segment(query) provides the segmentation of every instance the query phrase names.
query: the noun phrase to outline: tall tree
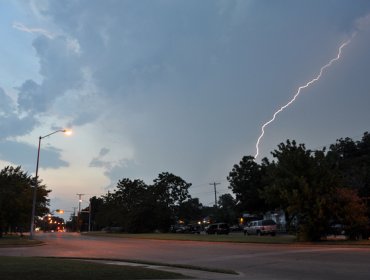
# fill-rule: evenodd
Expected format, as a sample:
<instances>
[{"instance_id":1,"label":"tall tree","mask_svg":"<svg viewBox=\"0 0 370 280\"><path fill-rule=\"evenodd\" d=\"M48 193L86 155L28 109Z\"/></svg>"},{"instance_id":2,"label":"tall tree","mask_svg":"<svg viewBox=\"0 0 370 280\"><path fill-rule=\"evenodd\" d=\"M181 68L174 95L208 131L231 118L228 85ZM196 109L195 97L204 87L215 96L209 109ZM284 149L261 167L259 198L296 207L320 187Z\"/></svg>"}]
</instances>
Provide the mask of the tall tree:
<instances>
[{"instance_id":1,"label":"tall tree","mask_svg":"<svg viewBox=\"0 0 370 280\"><path fill-rule=\"evenodd\" d=\"M365 132L361 140L356 142L349 138L342 139L337 140L335 144L331 145L328 154L328 159L341 178L343 185L354 190L363 201L367 209L367 216L370 217L370 133Z\"/></svg>"},{"instance_id":2,"label":"tall tree","mask_svg":"<svg viewBox=\"0 0 370 280\"><path fill-rule=\"evenodd\" d=\"M96 222L97 216L104 204L104 202L103 198L99 198L95 196L90 199L90 205L91 209L88 210L90 210L92 230L100 230L102 227Z\"/></svg>"},{"instance_id":3,"label":"tall tree","mask_svg":"<svg viewBox=\"0 0 370 280\"><path fill-rule=\"evenodd\" d=\"M338 180L328 167L323 151L312 152L306 149L304 144L297 145L295 141L290 142L288 139L285 145L283 142L278 147L272 154L277 160L274 168L269 170L273 172L268 175L275 179L269 190L273 200L280 199L281 208L285 211L288 223L289 225L294 219L298 220L298 228L299 238L305 240L318 240L321 236L329 228L330 212L330 207L333 195L338 185Z\"/></svg>"},{"instance_id":4,"label":"tall tree","mask_svg":"<svg viewBox=\"0 0 370 280\"><path fill-rule=\"evenodd\" d=\"M189 194L188 190L191 185L192 184L188 183L180 177L168 172L163 172L154 180L154 184L150 188L152 196L156 202L155 205L155 211L153 212L154 218L156 221L159 229L163 231L167 231L170 227L170 225L176 221L176 217L178 217L178 210L180 205L186 200L192 198Z\"/></svg>"},{"instance_id":5,"label":"tall tree","mask_svg":"<svg viewBox=\"0 0 370 280\"><path fill-rule=\"evenodd\" d=\"M17 167L7 166L0 171L0 234L8 228L12 228L19 227L24 228L28 226L30 222L32 205L33 187L35 179L22 170L20 166ZM37 193L36 215L40 216L44 215L50 210L47 208L49 201L47 197L50 190L47 190L45 185L38 184Z\"/></svg>"},{"instance_id":6,"label":"tall tree","mask_svg":"<svg viewBox=\"0 0 370 280\"><path fill-rule=\"evenodd\" d=\"M359 196L365 198L370 196L370 133L365 132L361 140L356 142L349 138L339 139L335 144L331 145L328 154L328 158L333 166L338 170L343 180L344 185L358 191Z\"/></svg>"},{"instance_id":7,"label":"tall tree","mask_svg":"<svg viewBox=\"0 0 370 280\"><path fill-rule=\"evenodd\" d=\"M116 191L111 192L109 190L107 194L102 196L103 203L102 205L97 212L95 217L95 221L98 226L102 228L107 227L115 227L122 226L121 221L123 220L121 206L122 203L117 199L116 198L115 193Z\"/></svg>"},{"instance_id":8,"label":"tall tree","mask_svg":"<svg viewBox=\"0 0 370 280\"><path fill-rule=\"evenodd\" d=\"M272 178L271 183L265 192L265 197L269 200L278 201L281 207L286 213L288 224L295 220L298 226L298 237L303 240L319 240L328 230L332 221L345 222L349 231L358 231L361 226L363 226L364 216L362 211L363 207L356 197L354 192L350 193L343 188L341 179L335 169L332 168L332 161L328 160L324 150L320 151L315 151L307 150L304 144L297 145L295 141L291 141L287 140L286 144L282 143L278 146L278 149L271 153L278 160L269 171L268 177ZM353 215L351 212L355 210L358 218L350 222Z\"/></svg>"},{"instance_id":9,"label":"tall tree","mask_svg":"<svg viewBox=\"0 0 370 280\"><path fill-rule=\"evenodd\" d=\"M153 199L152 201L148 187L143 181L138 179L132 180L125 178L118 182L116 191L112 196L112 200L109 206L117 220L116 222L124 228L128 232L144 232L153 230L153 224L151 218L151 214Z\"/></svg>"},{"instance_id":10,"label":"tall tree","mask_svg":"<svg viewBox=\"0 0 370 280\"><path fill-rule=\"evenodd\" d=\"M265 169L268 164L268 160L264 159L262 166L255 162L254 157L250 156L244 156L239 164L235 164L232 170L227 178L230 184L229 188L232 190L236 197L236 201L237 205L241 212L247 211L247 212L256 214L266 210L265 205L265 200L260 197L260 193L262 188L264 184L263 179L265 173Z\"/></svg>"}]
</instances>

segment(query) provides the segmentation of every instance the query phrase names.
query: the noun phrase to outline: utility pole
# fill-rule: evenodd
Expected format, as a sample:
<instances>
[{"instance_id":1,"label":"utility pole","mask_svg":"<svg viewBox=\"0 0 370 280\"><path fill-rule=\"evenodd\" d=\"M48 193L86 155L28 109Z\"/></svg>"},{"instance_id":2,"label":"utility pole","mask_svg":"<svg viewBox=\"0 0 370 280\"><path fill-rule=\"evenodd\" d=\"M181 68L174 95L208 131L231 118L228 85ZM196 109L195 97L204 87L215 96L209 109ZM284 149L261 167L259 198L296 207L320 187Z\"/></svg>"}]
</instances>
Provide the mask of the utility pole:
<instances>
[{"instance_id":1,"label":"utility pole","mask_svg":"<svg viewBox=\"0 0 370 280\"><path fill-rule=\"evenodd\" d=\"M221 183L212 182L214 183L209 183L209 185L213 185L214 186L214 190L215 202L215 206L217 209L217 196L216 185L218 185Z\"/></svg>"},{"instance_id":2,"label":"utility pole","mask_svg":"<svg viewBox=\"0 0 370 280\"><path fill-rule=\"evenodd\" d=\"M78 214L80 214L81 210L82 196L86 194L84 194L78 193L80 194L75 194L79 197L79 201Z\"/></svg>"},{"instance_id":3,"label":"utility pole","mask_svg":"<svg viewBox=\"0 0 370 280\"><path fill-rule=\"evenodd\" d=\"M76 215L76 211L77 207L73 207L73 214L74 218Z\"/></svg>"},{"instance_id":4,"label":"utility pole","mask_svg":"<svg viewBox=\"0 0 370 280\"><path fill-rule=\"evenodd\" d=\"M91 230L91 197L89 200L89 213L88 228L89 233Z\"/></svg>"},{"instance_id":5,"label":"utility pole","mask_svg":"<svg viewBox=\"0 0 370 280\"><path fill-rule=\"evenodd\" d=\"M78 212L77 221L77 229L79 233L80 231L80 216L81 210L82 196L86 194L79 193L77 194L76 194L79 198Z\"/></svg>"}]
</instances>

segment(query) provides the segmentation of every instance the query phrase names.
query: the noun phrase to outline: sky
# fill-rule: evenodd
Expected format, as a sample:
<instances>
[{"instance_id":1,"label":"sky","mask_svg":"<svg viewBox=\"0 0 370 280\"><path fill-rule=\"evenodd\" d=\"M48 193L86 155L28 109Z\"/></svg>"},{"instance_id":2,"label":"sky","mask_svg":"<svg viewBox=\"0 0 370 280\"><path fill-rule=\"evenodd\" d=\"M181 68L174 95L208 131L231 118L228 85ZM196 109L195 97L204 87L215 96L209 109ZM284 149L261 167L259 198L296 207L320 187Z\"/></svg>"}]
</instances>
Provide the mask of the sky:
<instances>
[{"instance_id":1,"label":"sky","mask_svg":"<svg viewBox=\"0 0 370 280\"><path fill-rule=\"evenodd\" d=\"M256 142L261 133L261 126L273 117L274 112L291 100L299 88L316 77L321 68L337 56L342 43L350 41L342 50L340 58L324 70L320 78L302 91L296 100L268 125L259 145L258 163L264 157L269 157L278 144L288 139L303 143L310 149L321 149L346 136L358 141L369 128L370 109L370 0L281 0L277 1L267 0L64 0L0 0L0 168L10 165L19 166L30 174L35 174L38 143L38 138L60 129L68 128L73 130L71 137L59 132L41 140L39 176L52 192L50 210L63 209L68 213L78 206L78 193L84 194L81 207L87 207L89 197L102 195L113 190L119 179L142 179L149 185L162 172L170 172L191 183L190 194L206 206L214 205L213 182L217 182L217 196L229 193L227 177L232 168L246 155L256 156Z\"/></svg>"}]
</instances>

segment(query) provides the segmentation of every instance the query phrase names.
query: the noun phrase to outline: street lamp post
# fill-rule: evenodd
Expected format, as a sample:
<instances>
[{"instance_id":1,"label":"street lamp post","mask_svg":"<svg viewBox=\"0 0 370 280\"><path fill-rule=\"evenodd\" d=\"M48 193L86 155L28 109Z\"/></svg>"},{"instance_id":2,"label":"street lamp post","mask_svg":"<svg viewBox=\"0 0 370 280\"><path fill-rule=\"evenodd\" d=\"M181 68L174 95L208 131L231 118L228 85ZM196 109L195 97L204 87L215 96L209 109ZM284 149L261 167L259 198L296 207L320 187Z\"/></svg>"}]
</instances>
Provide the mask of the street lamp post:
<instances>
[{"instance_id":1,"label":"street lamp post","mask_svg":"<svg viewBox=\"0 0 370 280\"><path fill-rule=\"evenodd\" d=\"M40 154L41 140L56 133L61 132L68 134L68 135L71 134L71 131L66 129L60 129L62 130L57 130L51 133L44 136L39 136L38 148L37 157L36 169L35 182L33 193L32 210L31 218L30 235L30 239L33 239L34 235L34 225L35 217L36 201L37 197L38 179L38 174L39 162Z\"/></svg>"}]
</instances>

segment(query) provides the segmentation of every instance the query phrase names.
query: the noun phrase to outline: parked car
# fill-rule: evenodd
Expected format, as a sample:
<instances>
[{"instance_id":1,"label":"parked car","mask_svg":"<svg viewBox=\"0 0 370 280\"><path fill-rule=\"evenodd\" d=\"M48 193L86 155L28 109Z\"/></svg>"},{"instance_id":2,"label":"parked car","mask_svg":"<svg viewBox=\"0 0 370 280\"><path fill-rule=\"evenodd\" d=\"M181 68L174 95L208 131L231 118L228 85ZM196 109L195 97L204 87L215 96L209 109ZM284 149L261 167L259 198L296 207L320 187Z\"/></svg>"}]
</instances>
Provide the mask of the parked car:
<instances>
[{"instance_id":1,"label":"parked car","mask_svg":"<svg viewBox=\"0 0 370 280\"><path fill-rule=\"evenodd\" d=\"M175 233L193 233L200 234L202 230L201 226L197 224L191 224L187 225L172 225L170 228L170 232Z\"/></svg>"},{"instance_id":2,"label":"parked car","mask_svg":"<svg viewBox=\"0 0 370 280\"><path fill-rule=\"evenodd\" d=\"M187 228L186 226L182 225L172 225L170 228L170 232L175 233L182 233L186 232Z\"/></svg>"},{"instance_id":3,"label":"parked car","mask_svg":"<svg viewBox=\"0 0 370 280\"><path fill-rule=\"evenodd\" d=\"M258 235L262 235L269 234L273 236L275 236L277 231L277 226L274 220L259 220L258 221L254 221L250 222L247 226L244 227L244 235L254 235L252 234Z\"/></svg>"},{"instance_id":4,"label":"parked car","mask_svg":"<svg viewBox=\"0 0 370 280\"><path fill-rule=\"evenodd\" d=\"M191 233L196 234L200 234L202 230L201 226L197 224L189 224L188 227L188 232Z\"/></svg>"},{"instance_id":5,"label":"parked car","mask_svg":"<svg viewBox=\"0 0 370 280\"><path fill-rule=\"evenodd\" d=\"M230 231L233 232L239 232L243 231L243 227L241 225L237 224L230 226Z\"/></svg>"},{"instance_id":6,"label":"parked car","mask_svg":"<svg viewBox=\"0 0 370 280\"><path fill-rule=\"evenodd\" d=\"M229 225L226 223L216 223L214 224L210 224L206 229L206 233L209 234L229 234L230 230Z\"/></svg>"}]
</instances>

